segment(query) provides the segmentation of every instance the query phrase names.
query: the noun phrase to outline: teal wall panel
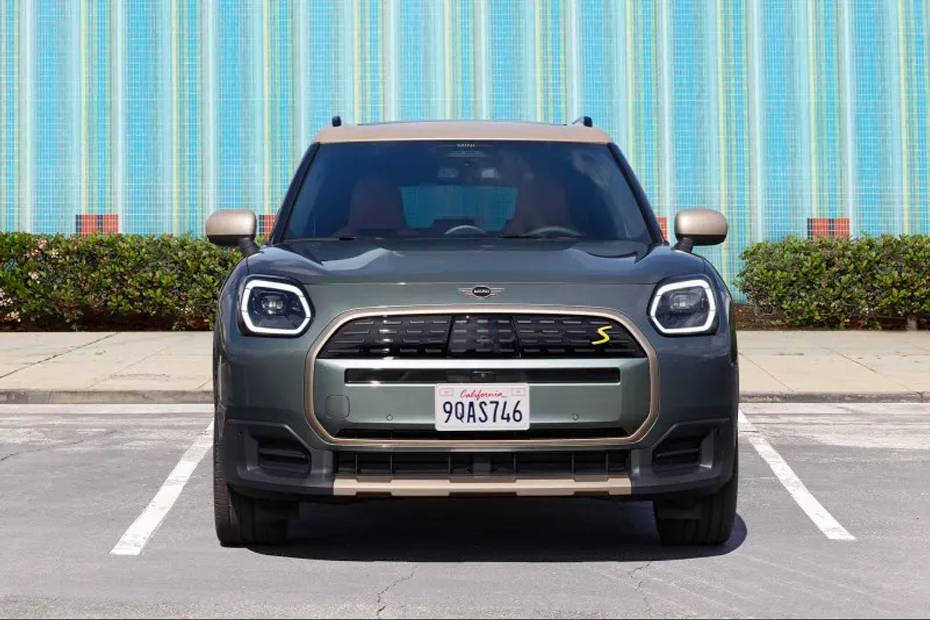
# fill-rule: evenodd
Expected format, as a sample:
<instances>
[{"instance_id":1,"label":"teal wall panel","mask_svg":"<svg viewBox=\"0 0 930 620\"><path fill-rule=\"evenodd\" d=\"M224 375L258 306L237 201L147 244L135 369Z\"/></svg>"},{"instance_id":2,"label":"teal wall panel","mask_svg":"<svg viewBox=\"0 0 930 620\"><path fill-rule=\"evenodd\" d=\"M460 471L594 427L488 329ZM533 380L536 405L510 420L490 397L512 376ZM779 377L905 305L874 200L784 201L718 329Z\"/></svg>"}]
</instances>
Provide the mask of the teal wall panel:
<instances>
[{"instance_id":1,"label":"teal wall panel","mask_svg":"<svg viewBox=\"0 0 930 620\"><path fill-rule=\"evenodd\" d=\"M739 252L757 240L807 234L810 218L846 219L853 234L930 233L930 3L920 0L677 0L650 2L607 0L101 0L0 0L0 230L74 233L76 214L117 214L121 232L199 234L205 217L215 209L245 207L267 214L276 211L296 164L315 132L337 113L347 122L441 118L521 119L563 123L587 113L621 145L640 177L659 215L672 219L679 208L708 207L724 210L732 227L727 244L704 251L730 281L739 270Z\"/></svg>"}]
</instances>

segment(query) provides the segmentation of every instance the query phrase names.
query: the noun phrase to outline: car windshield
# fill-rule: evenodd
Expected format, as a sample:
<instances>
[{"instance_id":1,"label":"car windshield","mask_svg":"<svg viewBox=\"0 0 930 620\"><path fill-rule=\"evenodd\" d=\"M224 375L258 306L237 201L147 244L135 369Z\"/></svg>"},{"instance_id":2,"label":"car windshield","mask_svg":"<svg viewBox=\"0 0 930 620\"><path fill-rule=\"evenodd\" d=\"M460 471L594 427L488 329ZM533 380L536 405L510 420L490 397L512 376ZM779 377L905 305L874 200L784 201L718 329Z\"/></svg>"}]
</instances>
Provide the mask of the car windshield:
<instances>
[{"instance_id":1,"label":"car windshield","mask_svg":"<svg viewBox=\"0 0 930 620\"><path fill-rule=\"evenodd\" d=\"M631 188L608 147L601 144L502 141L474 143L426 141L322 144L312 162L285 228L284 239L313 238L431 238L444 237L559 238L586 240L623 240L650 244L650 236Z\"/></svg>"}]
</instances>

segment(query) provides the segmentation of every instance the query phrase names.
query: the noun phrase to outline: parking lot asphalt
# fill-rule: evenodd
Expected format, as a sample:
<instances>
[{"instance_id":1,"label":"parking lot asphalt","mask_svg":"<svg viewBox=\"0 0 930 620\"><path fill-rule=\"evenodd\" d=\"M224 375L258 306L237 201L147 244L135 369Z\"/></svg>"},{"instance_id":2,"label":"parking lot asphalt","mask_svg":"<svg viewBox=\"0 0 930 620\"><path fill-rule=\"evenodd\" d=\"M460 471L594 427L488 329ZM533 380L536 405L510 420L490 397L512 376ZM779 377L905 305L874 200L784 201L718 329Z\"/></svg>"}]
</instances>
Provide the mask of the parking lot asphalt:
<instances>
[{"instance_id":1,"label":"parking lot asphalt","mask_svg":"<svg viewBox=\"0 0 930 620\"><path fill-rule=\"evenodd\" d=\"M362 616L366 617L591 616L819 616L886 617L925 616L930 608L928 520L930 516L930 405L921 403L803 404L748 403L743 406L739 516L732 539L722 548L672 548L659 545L648 503L581 499L380 500L346 505L313 506L291 525L290 540L285 546L223 550L212 533L210 455L200 462L170 508L137 555L119 556L110 553L152 500L209 423L212 414L203 405L0 405L0 616ZM829 539L807 495L849 534L849 539Z\"/></svg>"}]
</instances>

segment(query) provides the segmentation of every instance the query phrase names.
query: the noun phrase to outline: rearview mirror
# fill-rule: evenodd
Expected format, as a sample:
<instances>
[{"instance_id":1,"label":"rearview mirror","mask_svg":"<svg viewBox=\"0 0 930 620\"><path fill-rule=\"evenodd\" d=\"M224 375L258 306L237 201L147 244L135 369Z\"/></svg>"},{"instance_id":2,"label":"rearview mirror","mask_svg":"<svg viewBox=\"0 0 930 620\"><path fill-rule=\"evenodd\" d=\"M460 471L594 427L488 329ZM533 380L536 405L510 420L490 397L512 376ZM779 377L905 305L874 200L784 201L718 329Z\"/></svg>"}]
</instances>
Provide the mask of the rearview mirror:
<instances>
[{"instance_id":1,"label":"rearview mirror","mask_svg":"<svg viewBox=\"0 0 930 620\"><path fill-rule=\"evenodd\" d=\"M237 247L247 256L253 254L259 250L254 241L256 234L257 224L256 217L253 211L247 209L217 210L207 218L205 225L206 235L210 242L220 246Z\"/></svg>"},{"instance_id":2,"label":"rearview mirror","mask_svg":"<svg viewBox=\"0 0 930 620\"><path fill-rule=\"evenodd\" d=\"M678 212L674 222L674 229L677 240L675 248L683 251L690 252L693 246L698 245L707 246L722 243L727 236L728 228L726 217L718 211L706 209L691 209Z\"/></svg>"}]
</instances>

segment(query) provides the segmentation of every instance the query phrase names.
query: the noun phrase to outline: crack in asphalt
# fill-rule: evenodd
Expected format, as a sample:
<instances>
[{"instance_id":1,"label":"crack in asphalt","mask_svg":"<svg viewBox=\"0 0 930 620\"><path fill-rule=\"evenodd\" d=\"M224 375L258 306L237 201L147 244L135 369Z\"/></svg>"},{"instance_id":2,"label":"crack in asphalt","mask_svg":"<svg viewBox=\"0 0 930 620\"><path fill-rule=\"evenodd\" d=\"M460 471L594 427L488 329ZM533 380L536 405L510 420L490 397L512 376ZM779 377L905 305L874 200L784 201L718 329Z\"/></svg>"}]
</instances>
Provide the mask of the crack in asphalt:
<instances>
[{"instance_id":1,"label":"crack in asphalt","mask_svg":"<svg viewBox=\"0 0 930 620\"><path fill-rule=\"evenodd\" d=\"M653 559L642 563L630 569L626 569L618 563L613 563L602 569L595 567L587 567L597 574L608 579L611 583L615 583L618 588L630 588L640 597L646 611L641 615L653 617L658 611L652 604L646 591L641 588L646 581L646 577L642 573L653 564ZM667 610L660 614L666 616L671 613Z\"/></svg>"},{"instance_id":2,"label":"crack in asphalt","mask_svg":"<svg viewBox=\"0 0 930 620\"><path fill-rule=\"evenodd\" d=\"M654 563L650 560L638 566L627 572L627 576L633 583L633 589L641 598L648 611L653 613L655 610L650 601L646 592L641 589L643 584L645 581L644 571L650 567Z\"/></svg>"},{"instance_id":3,"label":"crack in asphalt","mask_svg":"<svg viewBox=\"0 0 930 620\"><path fill-rule=\"evenodd\" d=\"M381 614L387 606L387 604L383 602L383 598L386 593L402 583L412 579L417 569L417 565L415 563L408 574L395 580L383 589L377 593L377 598L376 602L377 608L376 617L381 618Z\"/></svg>"},{"instance_id":4,"label":"crack in asphalt","mask_svg":"<svg viewBox=\"0 0 930 620\"><path fill-rule=\"evenodd\" d=\"M107 431L79 439L79 440L51 445L45 445L34 448L11 453L0 457L0 463L4 462L14 457L27 454L31 454L64 447L69 447L85 443L93 440L105 438L113 435L118 431L115 429Z\"/></svg>"}]
</instances>

